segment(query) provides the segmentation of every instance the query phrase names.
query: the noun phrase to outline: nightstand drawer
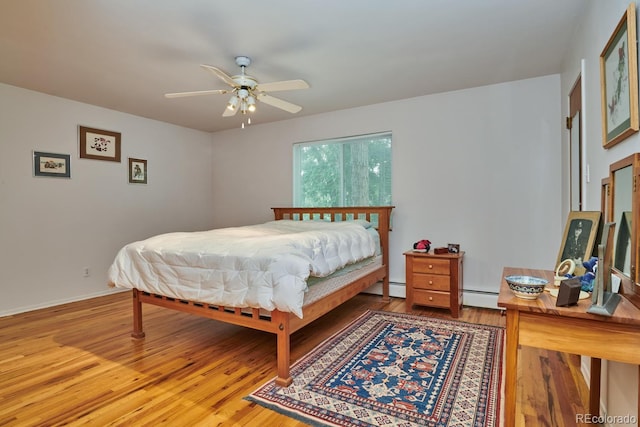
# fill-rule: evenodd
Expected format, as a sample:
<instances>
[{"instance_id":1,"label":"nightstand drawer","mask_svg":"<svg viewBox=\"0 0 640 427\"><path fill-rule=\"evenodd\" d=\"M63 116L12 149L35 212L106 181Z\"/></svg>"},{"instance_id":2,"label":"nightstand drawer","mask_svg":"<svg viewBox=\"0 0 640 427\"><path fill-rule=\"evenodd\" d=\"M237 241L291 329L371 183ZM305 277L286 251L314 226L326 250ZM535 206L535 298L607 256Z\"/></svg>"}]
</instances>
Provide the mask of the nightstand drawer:
<instances>
[{"instance_id":1,"label":"nightstand drawer","mask_svg":"<svg viewBox=\"0 0 640 427\"><path fill-rule=\"evenodd\" d=\"M434 307L450 308L450 294L445 292L431 291L419 290L414 290L413 302L414 304L423 305Z\"/></svg>"},{"instance_id":2,"label":"nightstand drawer","mask_svg":"<svg viewBox=\"0 0 640 427\"><path fill-rule=\"evenodd\" d=\"M413 284L414 288L419 289L431 290L446 291L446 292L450 291L451 284L449 276L429 274L413 273Z\"/></svg>"},{"instance_id":3,"label":"nightstand drawer","mask_svg":"<svg viewBox=\"0 0 640 427\"><path fill-rule=\"evenodd\" d=\"M433 257L421 257L417 256L413 258L413 271L417 273L427 273L436 274L449 275L450 269L450 259L437 259Z\"/></svg>"}]
</instances>

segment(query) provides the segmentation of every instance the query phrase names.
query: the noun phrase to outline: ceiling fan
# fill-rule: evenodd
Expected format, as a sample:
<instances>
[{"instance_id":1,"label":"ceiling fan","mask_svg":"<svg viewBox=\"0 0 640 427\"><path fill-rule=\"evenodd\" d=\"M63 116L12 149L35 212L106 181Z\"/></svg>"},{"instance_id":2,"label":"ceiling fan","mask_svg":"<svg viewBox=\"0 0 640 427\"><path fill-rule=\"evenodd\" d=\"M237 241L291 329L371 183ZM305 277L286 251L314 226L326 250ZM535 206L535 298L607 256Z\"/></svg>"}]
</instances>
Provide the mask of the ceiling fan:
<instances>
[{"instance_id":1,"label":"ceiling fan","mask_svg":"<svg viewBox=\"0 0 640 427\"><path fill-rule=\"evenodd\" d=\"M230 76L219 68L213 66L201 64L202 68L209 71L229 85L232 89L219 89L187 92L167 93L165 97L170 98L217 94L233 93L222 115L224 117L233 116L239 111L244 114L255 111L257 101L261 102L294 114L300 111L303 107L272 96L266 93L271 92L304 89L309 88L308 83L303 80L288 80L261 84L253 77L245 74L245 69L251 64L251 59L246 56L237 56L234 61L241 69L241 74Z\"/></svg>"}]
</instances>

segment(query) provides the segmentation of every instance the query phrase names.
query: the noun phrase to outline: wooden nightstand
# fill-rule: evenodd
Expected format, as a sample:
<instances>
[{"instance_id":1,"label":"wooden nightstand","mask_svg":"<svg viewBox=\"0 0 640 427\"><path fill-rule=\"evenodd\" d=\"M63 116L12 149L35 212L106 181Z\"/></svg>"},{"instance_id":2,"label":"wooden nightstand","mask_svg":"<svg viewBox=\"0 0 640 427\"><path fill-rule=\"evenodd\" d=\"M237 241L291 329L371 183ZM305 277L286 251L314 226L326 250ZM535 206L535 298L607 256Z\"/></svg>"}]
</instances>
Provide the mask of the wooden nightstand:
<instances>
[{"instance_id":1,"label":"wooden nightstand","mask_svg":"<svg viewBox=\"0 0 640 427\"><path fill-rule=\"evenodd\" d=\"M449 253L445 254L423 253L411 251L404 252L406 263L406 303L407 309L411 309L413 304L434 307L449 308L453 317L457 318L462 307L463 275L463 264L464 250L456 254Z\"/></svg>"}]
</instances>

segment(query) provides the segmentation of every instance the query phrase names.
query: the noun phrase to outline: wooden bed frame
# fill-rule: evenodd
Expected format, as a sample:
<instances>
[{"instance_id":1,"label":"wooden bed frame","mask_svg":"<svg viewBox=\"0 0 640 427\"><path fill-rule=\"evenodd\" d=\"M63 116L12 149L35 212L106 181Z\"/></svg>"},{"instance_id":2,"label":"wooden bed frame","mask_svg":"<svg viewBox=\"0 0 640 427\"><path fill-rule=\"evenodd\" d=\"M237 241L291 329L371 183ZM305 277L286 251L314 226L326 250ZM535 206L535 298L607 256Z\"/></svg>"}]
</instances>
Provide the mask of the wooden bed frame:
<instances>
[{"instance_id":1,"label":"wooden bed frame","mask_svg":"<svg viewBox=\"0 0 640 427\"><path fill-rule=\"evenodd\" d=\"M209 318L224 322L273 333L277 335L277 374L276 385L287 386L293 381L290 375L290 335L379 281L383 283L383 301L389 302L389 237L392 206L376 207L297 208L287 208L279 207L273 208L275 219L289 219L293 220L316 219L339 221L350 219L364 219L373 223L379 232L382 251L382 265L368 274L314 302L303 307L303 318L301 319L291 313L273 310L268 317L259 309L246 309L218 306L192 301L183 300L133 289L133 328L132 337L140 339L145 336L142 321L142 303L147 303Z\"/></svg>"}]
</instances>

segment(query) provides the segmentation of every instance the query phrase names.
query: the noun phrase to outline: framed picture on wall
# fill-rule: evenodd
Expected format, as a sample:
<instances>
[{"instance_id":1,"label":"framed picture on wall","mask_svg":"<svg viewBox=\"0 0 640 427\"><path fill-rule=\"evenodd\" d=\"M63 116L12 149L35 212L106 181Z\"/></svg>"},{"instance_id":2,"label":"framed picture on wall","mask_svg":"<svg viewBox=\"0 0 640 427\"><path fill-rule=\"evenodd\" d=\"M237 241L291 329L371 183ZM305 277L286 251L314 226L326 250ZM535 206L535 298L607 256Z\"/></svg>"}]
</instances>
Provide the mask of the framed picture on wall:
<instances>
[{"instance_id":1,"label":"framed picture on wall","mask_svg":"<svg viewBox=\"0 0 640 427\"><path fill-rule=\"evenodd\" d=\"M575 275L581 275L585 271L582 262L590 259L593 253L594 245L598 234L601 215L601 211L572 211L569 214L565 227L561 245L557 259L556 266L559 266L564 260L569 260L575 263Z\"/></svg>"},{"instance_id":2,"label":"framed picture on wall","mask_svg":"<svg viewBox=\"0 0 640 427\"><path fill-rule=\"evenodd\" d=\"M33 160L34 176L51 177L66 178L70 178L70 155L66 154L59 154L35 151L33 153Z\"/></svg>"},{"instance_id":3,"label":"framed picture on wall","mask_svg":"<svg viewBox=\"0 0 640 427\"><path fill-rule=\"evenodd\" d=\"M638 103L638 82L635 2L632 2L621 19L606 45L600 56L601 87L603 142L604 148L609 148L618 143L639 130Z\"/></svg>"},{"instance_id":4,"label":"framed picture on wall","mask_svg":"<svg viewBox=\"0 0 640 427\"><path fill-rule=\"evenodd\" d=\"M121 162L121 134L117 132L108 131L81 126L79 128L80 158L112 161L117 162Z\"/></svg>"},{"instance_id":5,"label":"framed picture on wall","mask_svg":"<svg viewBox=\"0 0 640 427\"><path fill-rule=\"evenodd\" d=\"M133 158L129 158L129 183L140 184L147 184L147 160Z\"/></svg>"}]
</instances>

